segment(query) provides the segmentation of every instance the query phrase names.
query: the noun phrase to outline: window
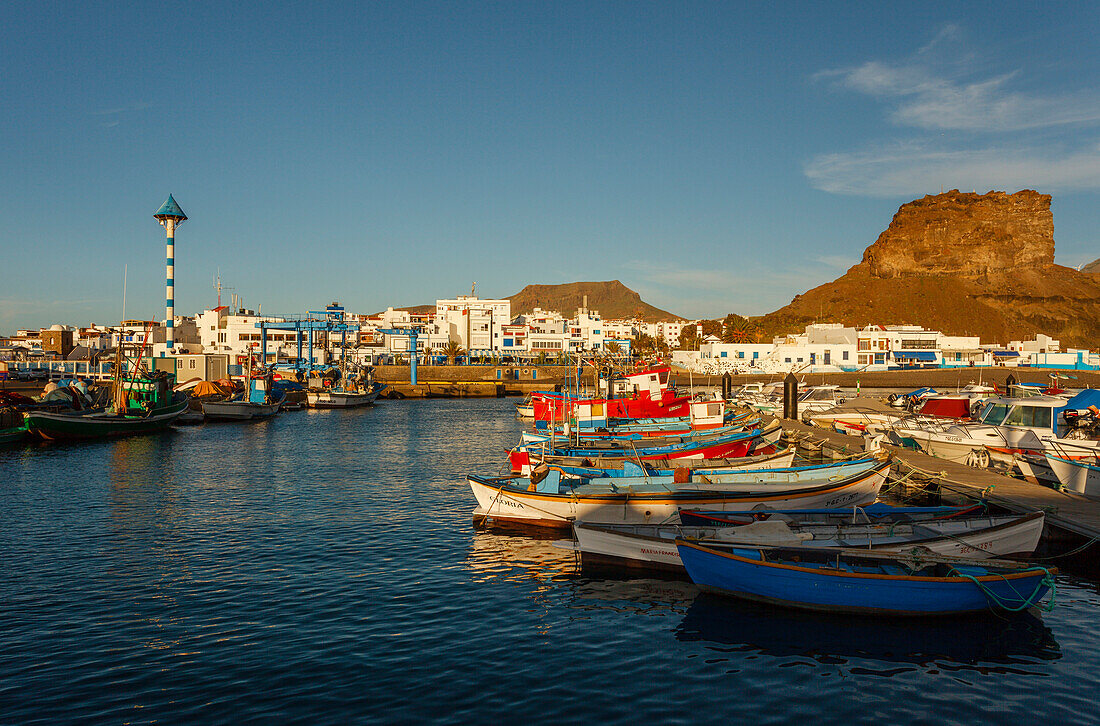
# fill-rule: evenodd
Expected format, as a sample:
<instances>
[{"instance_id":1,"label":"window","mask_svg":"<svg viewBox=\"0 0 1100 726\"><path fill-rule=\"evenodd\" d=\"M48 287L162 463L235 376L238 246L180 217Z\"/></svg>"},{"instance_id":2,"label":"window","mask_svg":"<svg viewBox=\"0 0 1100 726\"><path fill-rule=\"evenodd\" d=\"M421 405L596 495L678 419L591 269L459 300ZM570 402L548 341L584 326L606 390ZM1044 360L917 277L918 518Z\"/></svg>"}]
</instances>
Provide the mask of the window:
<instances>
[{"instance_id":1,"label":"window","mask_svg":"<svg viewBox=\"0 0 1100 726\"><path fill-rule=\"evenodd\" d=\"M792 358L788 357L784 359L785 364L786 363L791 363L791 359Z\"/></svg>"},{"instance_id":2,"label":"window","mask_svg":"<svg viewBox=\"0 0 1100 726\"><path fill-rule=\"evenodd\" d=\"M1027 406L1015 406L1004 420L1003 425L1025 427L1051 429L1051 409L1047 407Z\"/></svg>"},{"instance_id":3,"label":"window","mask_svg":"<svg viewBox=\"0 0 1100 726\"><path fill-rule=\"evenodd\" d=\"M727 351L721 351L720 356L722 358L726 358L727 356Z\"/></svg>"},{"instance_id":4,"label":"window","mask_svg":"<svg viewBox=\"0 0 1100 726\"><path fill-rule=\"evenodd\" d=\"M849 360L849 351L846 350L842 352L842 359L846 361Z\"/></svg>"},{"instance_id":5,"label":"window","mask_svg":"<svg viewBox=\"0 0 1100 726\"><path fill-rule=\"evenodd\" d=\"M1003 404L988 403L983 409L979 415L979 419L982 423L995 426L1001 424L1005 417L1008 411L1008 406Z\"/></svg>"},{"instance_id":6,"label":"window","mask_svg":"<svg viewBox=\"0 0 1100 726\"><path fill-rule=\"evenodd\" d=\"M860 339L858 342L858 351L867 351L871 350L871 341L866 339Z\"/></svg>"}]
</instances>

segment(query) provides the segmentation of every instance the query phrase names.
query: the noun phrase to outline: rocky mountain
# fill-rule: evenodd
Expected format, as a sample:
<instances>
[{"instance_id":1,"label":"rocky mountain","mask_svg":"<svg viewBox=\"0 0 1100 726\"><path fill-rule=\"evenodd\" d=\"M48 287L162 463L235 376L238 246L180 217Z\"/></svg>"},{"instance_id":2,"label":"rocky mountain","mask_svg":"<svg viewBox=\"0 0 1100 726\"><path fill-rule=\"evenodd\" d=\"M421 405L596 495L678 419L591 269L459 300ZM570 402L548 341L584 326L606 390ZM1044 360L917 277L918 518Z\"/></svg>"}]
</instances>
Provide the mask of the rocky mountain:
<instances>
[{"instance_id":1,"label":"rocky mountain","mask_svg":"<svg viewBox=\"0 0 1100 726\"><path fill-rule=\"evenodd\" d=\"M585 295L588 299L588 308L599 312L603 319L626 319L635 318L649 322L681 320L685 318L657 308L643 301L638 293L627 287L617 280L594 282L577 282L553 285L529 284L519 292L510 296L513 315L531 312L536 307L546 310L556 310L567 316L572 316L583 303Z\"/></svg>"},{"instance_id":2,"label":"rocky mountain","mask_svg":"<svg viewBox=\"0 0 1100 726\"><path fill-rule=\"evenodd\" d=\"M815 321L862 325L870 323L923 325L953 335L979 335L984 342L1005 342L1044 333L1061 339L1063 346L1095 346L1100 337L1100 277L1054 264L1053 217L1050 208L1051 197L1028 189L1011 195L999 191L981 195L954 190L901 205L889 226L864 253L862 261L838 279L796 296L788 306L753 321L770 335L797 330Z\"/></svg>"},{"instance_id":3,"label":"rocky mountain","mask_svg":"<svg viewBox=\"0 0 1100 726\"><path fill-rule=\"evenodd\" d=\"M1100 258L1090 263L1081 267L1080 271L1084 273L1095 274L1100 274Z\"/></svg>"}]
</instances>

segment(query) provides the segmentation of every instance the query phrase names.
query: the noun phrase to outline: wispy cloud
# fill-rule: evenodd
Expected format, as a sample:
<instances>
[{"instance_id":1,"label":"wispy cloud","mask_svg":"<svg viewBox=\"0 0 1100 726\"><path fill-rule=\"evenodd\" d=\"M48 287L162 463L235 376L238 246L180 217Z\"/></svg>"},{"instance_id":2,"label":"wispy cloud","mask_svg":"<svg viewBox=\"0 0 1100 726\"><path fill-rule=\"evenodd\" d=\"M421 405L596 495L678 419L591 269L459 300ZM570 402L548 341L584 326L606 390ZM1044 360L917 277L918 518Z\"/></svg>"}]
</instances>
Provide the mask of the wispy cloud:
<instances>
[{"instance_id":1,"label":"wispy cloud","mask_svg":"<svg viewBox=\"0 0 1100 726\"><path fill-rule=\"evenodd\" d=\"M140 101L142 102L134 102L126 105L92 111L92 115L102 116L117 115L128 112L145 110L153 106L152 102Z\"/></svg>"},{"instance_id":2,"label":"wispy cloud","mask_svg":"<svg viewBox=\"0 0 1100 726\"><path fill-rule=\"evenodd\" d=\"M820 72L816 77L836 79L844 88L892 102L893 108L889 116L896 124L924 129L1002 132L1069 125L1092 124L1100 121L1100 94L1089 89L1067 94L1032 94L1012 90L1011 84L1022 77L1022 71L1017 69L991 77L967 81L938 75L931 68L917 61L893 66L879 61L869 61L857 67Z\"/></svg>"},{"instance_id":3,"label":"wispy cloud","mask_svg":"<svg viewBox=\"0 0 1100 726\"><path fill-rule=\"evenodd\" d=\"M938 49L944 44L950 41L958 40L961 36L961 30L960 26L954 23L948 23L941 27L931 41L917 51L918 55L926 55Z\"/></svg>"},{"instance_id":4,"label":"wispy cloud","mask_svg":"<svg viewBox=\"0 0 1100 726\"><path fill-rule=\"evenodd\" d=\"M971 69L988 67L985 62L952 62L944 56L966 56L959 47L962 33L957 25L947 25L909 58L895 62L871 59L857 66L820 71L814 79L833 83L835 88L863 94L883 102L885 117L897 128L916 129L892 141L855 150L820 154L804 163L804 173L816 188L835 193L887 196L929 193L942 187L980 190L1034 188L1063 191L1100 188L1100 128L1100 92L1090 88L1060 92L1021 91L1019 86L1029 79L1026 69L1012 68L978 77Z\"/></svg>"},{"instance_id":5,"label":"wispy cloud","mask_svg":"<svg viewBox=\"0 0 1100 726\"><path fill-rule=\"evenodd\" d=\"M154 106L153 102L134 102L126 105L109 108L94 110L89 113L93 116L101 118L101 121L97 124L101 128L112 128L120 125L125 117L130 114L146 110Z\"/></svg>"},{"instance_id":6,"label":"wispy cloud","mask_svg":"<svg viewBox=\"0 0 1100 726\"><path fill-rule=\"evenodd\" d=\"M976 149L946 150L932 143L910 142L889 147L873 148L855 152L820 155L805 165L804 172L816 188L835 193L885 197L931 193L944 189L1015 191L1024 188L1034 188L1045 191L1061 191L1100 188L1100 145L1074 150L998 146Z\"/></svg>"}]
</instances>

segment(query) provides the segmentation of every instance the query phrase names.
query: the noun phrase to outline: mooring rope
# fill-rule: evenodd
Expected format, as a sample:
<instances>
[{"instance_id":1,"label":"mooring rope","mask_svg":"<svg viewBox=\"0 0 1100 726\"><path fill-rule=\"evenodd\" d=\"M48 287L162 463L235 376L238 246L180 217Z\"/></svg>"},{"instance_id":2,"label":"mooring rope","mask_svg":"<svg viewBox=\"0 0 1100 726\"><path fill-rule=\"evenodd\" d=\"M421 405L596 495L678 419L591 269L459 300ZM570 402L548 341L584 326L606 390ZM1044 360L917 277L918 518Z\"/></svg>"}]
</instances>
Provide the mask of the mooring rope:
<instances>
[{"instance_id":1,"label":"mooring rope","mask_svg":"<svg viewBox=\"0 0 1100 726\"><path fill-rule=\"evenodd\" d=\"M1025 598L1008 579L1003 573L996 573L1006 584L1022 601L1019 606L1009 605L1007 599L1003 598L973 575L961 572L953 566L949 570L956 575L974 582L987 598L1000 608L1010 612L1020 612L1034 606L1046 612L1054 610L1057 593L1057 586L1053 575L1046 567L1036 566L1022 571L1020 573L1040 572L1044 573L1044 577L1037 583L1032 593ZM1040 593L1045 586L1050 590L1051 598L1047 604L1042 603Z\"/></svg>"}]
</instances>

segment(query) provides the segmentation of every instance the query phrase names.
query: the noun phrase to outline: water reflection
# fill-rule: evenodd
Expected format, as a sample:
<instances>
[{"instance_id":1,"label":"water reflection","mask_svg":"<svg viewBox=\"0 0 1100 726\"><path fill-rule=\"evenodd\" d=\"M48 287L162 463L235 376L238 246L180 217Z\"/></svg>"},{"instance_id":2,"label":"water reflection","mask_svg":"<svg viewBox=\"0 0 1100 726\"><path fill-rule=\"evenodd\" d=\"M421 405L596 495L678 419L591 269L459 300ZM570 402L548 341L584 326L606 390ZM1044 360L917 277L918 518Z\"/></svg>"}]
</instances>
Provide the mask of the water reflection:
<instances>
[{"instance_id":1,"label":"water reflection","mask_svg":"<svg viewBox=\"0 0 1100 726\"><path fill-rule=\"evenodd\" d=\"M575 553L555 547L551 544L562 535L546 534L542 536L521 530L496 529L475 529L466 563L467 567L472 571L474 582L484 582L496 579L511 581L529 581L534 580L542 582L574 576L576 571L576 558Z\"/></svg>"},{"instance_id":2,"label":"water reflection","mask_svg":"<svg viewBox=\"0 0 1100 726\"><path fill-rule=\"evenodd\" d=\"M800 656L832 664L864 659L926 667L942 665L944 661L971 666L984 671L1022 672L1019 667L1061 658L1061 651L1050 630L1039 617L1028 612L1007 618L994 615L934 618L887 618L836 616L779 608L702 593L691 604L674 635L682 642L706 642L726 647L714 649L726 652L753 652L782 658ZM894 675L888 669L882 675Z\"/></svg>"}]
</instances>

